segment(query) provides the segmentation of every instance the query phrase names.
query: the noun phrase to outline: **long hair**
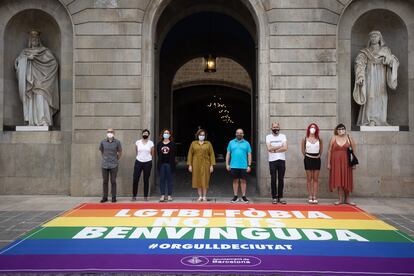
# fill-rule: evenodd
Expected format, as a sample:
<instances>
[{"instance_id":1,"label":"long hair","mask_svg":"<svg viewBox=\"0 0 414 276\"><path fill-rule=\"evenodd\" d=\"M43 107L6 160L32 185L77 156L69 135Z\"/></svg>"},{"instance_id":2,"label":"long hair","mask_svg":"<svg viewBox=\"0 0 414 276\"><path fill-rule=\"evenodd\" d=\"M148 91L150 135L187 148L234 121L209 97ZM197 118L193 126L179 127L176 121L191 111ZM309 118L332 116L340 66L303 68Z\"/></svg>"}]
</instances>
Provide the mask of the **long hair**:
<instances>
[{"instance_id":1,"label":"long hair","mask_svg":"<svg viewBox=\"0 0 414 276\"><path fill-rule=\"evenodd\" d=\"M161 142L164 138L163 137L164 132L167 131L170 133L170 137L169 140L172 141L173 141L173 134L171 130L167 128L163 129L160 133L159 138Z\"/></svg>"},{"instance_id":2,"label":"long hair","mask_svg":"<svg viewBox=\"0 0 414 276\"><path fill-rule=\"evenodd\" d=\"M344 124L341 123L337 125L334 130L334 135L338 135L338 128L344 128L346 131L346 128Z\"/></svg>"},{"instance_id":3,"label":"long hair","mask_svg":"<svg viewBox=\"0 0 414 276\"><path fill-rule=\"evenodd\" d=\"M310 135L310 129L313 125L314 126L316 131L315 131L314 135L316 139L319 139L319 128L317 124L315 123L311 123L307 128L306 135L307 139Z\"/></svg>"}]
</instances>

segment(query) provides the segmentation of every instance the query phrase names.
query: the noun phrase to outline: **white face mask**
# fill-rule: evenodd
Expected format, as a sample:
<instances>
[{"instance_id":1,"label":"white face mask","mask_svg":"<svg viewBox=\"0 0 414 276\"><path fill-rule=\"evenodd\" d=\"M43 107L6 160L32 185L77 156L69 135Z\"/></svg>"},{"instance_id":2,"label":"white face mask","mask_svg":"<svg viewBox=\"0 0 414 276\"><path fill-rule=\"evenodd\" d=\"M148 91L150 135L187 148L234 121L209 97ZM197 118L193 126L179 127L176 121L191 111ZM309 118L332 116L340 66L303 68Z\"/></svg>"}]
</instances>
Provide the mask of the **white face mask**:
<instances>
[{"instance_id":1,"label":"white face mask","mask_svg":"<svg viewBox=\"0 0 414 276\"><path fill-rule=\"evenodd\" d=\"M113 133L107 133L107 138L111 139L115 136L114 135Z\"/></svg>"},{"instance_id":2,"label":"white face mask","mask_svg":"<svg viewBox=\"0 0 414 276\"><path fill-rule=\"evenodd\" d=\"M163 136L164 139L169 139L170 138L170 134L168 133L164 133Z\"/></svg>"},{"instance_id":3,"label":"white face mask","mask_svg":"<svg viewBox=\"0 0 414 276\"><path fill-rule=\"evenodd\" d=\"M205 136L203 135L199 135L198 137L200 141L204 141L205 140Z\"/></svg>"},{"instance_id":4,"label":"white face mask","mask_svg":"<svg viewBox=\"0 0 414 276\"><path fill-rule=\"evenodd\" d=\"M312 127L311 129L310 127L310 132L311 134L315 134L316 130L316 129Z\"/></svg>"}]
</instances>

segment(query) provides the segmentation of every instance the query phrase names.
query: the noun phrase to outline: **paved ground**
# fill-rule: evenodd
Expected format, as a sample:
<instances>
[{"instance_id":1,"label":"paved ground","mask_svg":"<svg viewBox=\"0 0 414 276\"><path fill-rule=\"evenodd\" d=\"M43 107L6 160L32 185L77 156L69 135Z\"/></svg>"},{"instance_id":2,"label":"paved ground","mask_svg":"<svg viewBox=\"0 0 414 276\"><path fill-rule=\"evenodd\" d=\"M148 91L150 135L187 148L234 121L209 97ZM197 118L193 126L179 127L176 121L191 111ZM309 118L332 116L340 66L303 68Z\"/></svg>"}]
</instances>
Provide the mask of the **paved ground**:
<instances>
[{"instance_id":1,"label":"paved ground","mask_svg":"<svg viewBox=\"0 0 414 276\"><path fill-rule=\"evenodd\" d=\"M63 212L73 208L81 203L94 202L99 202L100 198L96 197L80 197L58 196L0 196L0 247L4 247L11 242L28 231L53 218ZM376 216L406 233L414 238L414 198L353 198L359 207ZM269 203L269 199L256 197L250 199L252 203ZM175 197L174 202L191 202L195 199L187 197ZM307 199L291 198L287 198L288 203L305 203ZM212 200L219 202L228 202L229 197L219 197ZM320 199L320 204L332 204L333 199ZM117 202L130 202L130 198L119 197ZM159 197L152 197L150 201L156 202ZM138 202L142 201L139 197ZM113 203L104 203L108 205Z\"/></svg>"}]
</instances>

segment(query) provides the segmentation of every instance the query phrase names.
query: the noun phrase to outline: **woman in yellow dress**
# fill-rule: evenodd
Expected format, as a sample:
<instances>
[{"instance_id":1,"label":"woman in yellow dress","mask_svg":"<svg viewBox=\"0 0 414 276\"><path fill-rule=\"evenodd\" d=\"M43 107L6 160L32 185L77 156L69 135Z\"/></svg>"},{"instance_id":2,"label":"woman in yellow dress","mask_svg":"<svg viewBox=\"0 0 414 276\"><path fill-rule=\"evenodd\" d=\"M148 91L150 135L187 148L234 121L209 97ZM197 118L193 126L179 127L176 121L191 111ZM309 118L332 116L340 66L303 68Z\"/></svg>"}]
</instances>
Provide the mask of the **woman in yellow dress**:
<instances>
[{"instance_id":1,"label":"woman in yellow dress","mask_svg":"<svg viewBox=\"0 0 414 276\"><path fill-rule=\"evenodd\" d=\"M195 135L197 140L193 141L189 149L187 161L188 169L192 174L192 187L198 189L198 194L199 196L198 201L208 201L206 196L209 185L210 175L214 170L213 166L216 164L214 152L212 144L208 141L206 139L207 134L205 130L199 129Z\"/></svg>"}]
</instances>

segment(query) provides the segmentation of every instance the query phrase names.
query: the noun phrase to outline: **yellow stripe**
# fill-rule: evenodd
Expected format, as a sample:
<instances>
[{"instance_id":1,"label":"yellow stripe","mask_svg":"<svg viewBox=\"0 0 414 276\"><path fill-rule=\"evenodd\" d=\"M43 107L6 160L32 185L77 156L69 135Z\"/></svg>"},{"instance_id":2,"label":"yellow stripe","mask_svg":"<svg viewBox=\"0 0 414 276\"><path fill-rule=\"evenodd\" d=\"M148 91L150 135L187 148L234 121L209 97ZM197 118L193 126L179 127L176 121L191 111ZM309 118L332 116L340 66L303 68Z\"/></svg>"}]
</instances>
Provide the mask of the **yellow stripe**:
<instances>
[{"instance_id":1,"label":"yellow stripe","mask_svg":"<svg viewBox=\"0 0 414 276\"><path fill-rule=\"evenodd\" d=\"M59 217L43 225L45 227L80 227L95 226L108 227L121 226L144 227L152 227L156 226L160 227L242 227L279 228L279 227L288 228L305 228L328 229L354 229L377 230L397 230L393 227L380 220L357 220L309 219L283 219L281 220L256 218L258 219L241 218L235 219L237 222L226 221L226 218L203 219L206 224L199 222L199 218L163 218L155 217L145 218L123 217L119 218L93 217Z\"/></svg>"}]
</instances>

